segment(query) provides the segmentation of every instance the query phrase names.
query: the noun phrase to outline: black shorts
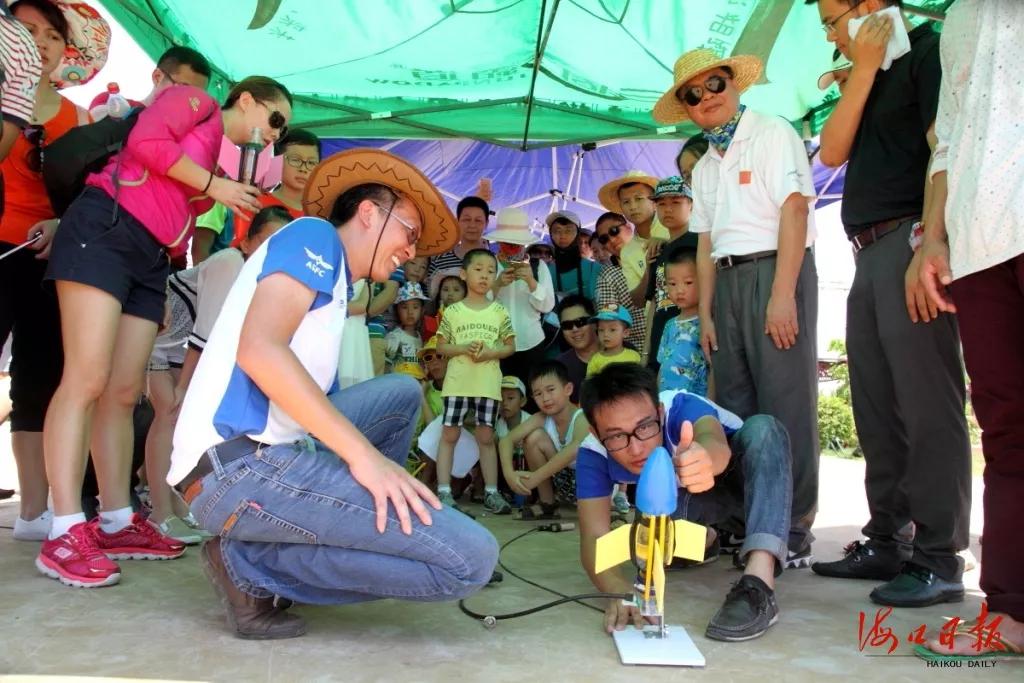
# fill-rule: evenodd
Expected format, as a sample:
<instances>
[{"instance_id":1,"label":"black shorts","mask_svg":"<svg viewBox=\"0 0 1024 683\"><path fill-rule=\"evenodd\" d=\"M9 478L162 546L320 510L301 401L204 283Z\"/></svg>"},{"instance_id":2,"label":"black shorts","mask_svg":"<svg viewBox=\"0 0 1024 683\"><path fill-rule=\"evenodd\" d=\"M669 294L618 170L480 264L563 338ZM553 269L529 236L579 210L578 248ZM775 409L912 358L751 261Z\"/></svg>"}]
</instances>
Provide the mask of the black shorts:
<instances>
[{"instance_id":1,"label":"black shorts","mask_svg":"<svg viewBox=\"0 0 1024 683\"><path fill-rule=\"evenodd\" d=\"M23 249L0 261L0 347L12 335L12 349L10 398L12 402L11 418L11 432L42 432L48 404L60 381L63 363L59 310L53 288L43 288L43 279L48 261L35 259L37 252L31 249ZM15 245L0 242L0 255L9 252Z\"/></svg>"},{"instance_id":2,"label":"black shorts","mask_svg":"<svg viewBox=\"0 0 1024 683\"><path fill-rule=\"evenodd\" d=\"M162 324L163 320L169 262L165 249L137 219L120 207L114 222L114 201L104 190L89 186L70 206L62 219L54 239L46 279L75 282L91 286L108 293L121 303L123 313Z\"/></svg>"}]
</instances>

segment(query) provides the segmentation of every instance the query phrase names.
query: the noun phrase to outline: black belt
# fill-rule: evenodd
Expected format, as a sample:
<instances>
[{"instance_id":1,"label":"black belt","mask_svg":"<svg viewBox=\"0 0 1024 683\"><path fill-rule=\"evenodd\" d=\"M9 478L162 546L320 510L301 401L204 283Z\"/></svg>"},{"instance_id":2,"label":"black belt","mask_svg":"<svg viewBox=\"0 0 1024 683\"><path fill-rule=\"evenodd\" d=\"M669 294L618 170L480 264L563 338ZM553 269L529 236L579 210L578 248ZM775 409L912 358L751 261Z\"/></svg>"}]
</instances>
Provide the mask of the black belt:
<instances>
[{"instance_id":1,"label":"black belt","mask_svg":"<svg viewBox=\"0 0 1024 683\"><path fill-rule=\"evenodd\" d=\"M879 240L886 235L895 231L906 222L918 218L916 215L911 215L879 222L868 226L860 230L850 239L853 246L853 250L855 254Z\"/></svg>"},{"instance_id":2,"label":"black belt","mask_svg":"<svg viewBox=\"0 0 1024 683\"><path fill-rule=\"evenodd\" d=\"M186 504L190 504L201 491L201 482L204 477L214 471L211 455L215 454L222 467L233 461L256 452L269 445L260 442L254 441L246 436L240 436L215 445L203 453L198 463L175 487L181 494Z\"/></svg>"},{"instance_id":3,"label":"black belt","mask_svg":"<svg viewBox=\"0 0 1024 683\"><path fill-rule=\"evenodd\" d=\"M752 262L764 259L773 258L777 257L777 250L771 250L767 251L755 252L750 254L725 256L714 260L715 265L717 270L727 269L743 263Z\"/></svg>"}]
</instances>

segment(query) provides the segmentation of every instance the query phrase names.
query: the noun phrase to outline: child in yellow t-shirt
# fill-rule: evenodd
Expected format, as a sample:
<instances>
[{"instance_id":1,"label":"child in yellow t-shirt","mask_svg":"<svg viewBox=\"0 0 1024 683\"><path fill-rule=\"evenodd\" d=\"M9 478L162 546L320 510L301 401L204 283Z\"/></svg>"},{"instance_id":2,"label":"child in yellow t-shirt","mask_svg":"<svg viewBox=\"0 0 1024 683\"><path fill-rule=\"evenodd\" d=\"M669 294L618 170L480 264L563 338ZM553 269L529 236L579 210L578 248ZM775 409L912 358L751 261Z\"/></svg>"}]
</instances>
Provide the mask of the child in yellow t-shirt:
<instances>
[{"instance_id":1,"label":"child in yellow t-shirt","mask_svg":"<svg viewBox=\"0 0 1024 683\"><path fill-rule=\"evenodd\" d=\"M641 363L642 359L637 351L625 347L624 342L627 330L632 326L632 318L628 310L624 307L612 304L601 309L593 319L597 324L597 333L600 350L593 355L587 365L587 378L597 374L607 365L626 362Z\"/></svg>"},{"instance_id":2,"label":"child in yellow t-shirt","mask_svg":"<svg viewBox=\"0 0 1024 683\"><path fill-rule=\"evenodd\" d=\"M499 361L514 353L514 333L509 313L503 305L487 298L497 276L497 260L489 250L475 249L466 253L460 275L467 285L466 298L445 308L437 333L437 350L449 359L442 391L444 402L443 430L437 453L438 496L442 503L455 507L450 484L454 450L467 412L474 410L477 424L474 434L478 447L481 468L485 484L485 509L494 514L509 514L511 507L498 491L498 464L494 433L501 395L500 387L502 376Z\"/></svg>"}]
</instances>

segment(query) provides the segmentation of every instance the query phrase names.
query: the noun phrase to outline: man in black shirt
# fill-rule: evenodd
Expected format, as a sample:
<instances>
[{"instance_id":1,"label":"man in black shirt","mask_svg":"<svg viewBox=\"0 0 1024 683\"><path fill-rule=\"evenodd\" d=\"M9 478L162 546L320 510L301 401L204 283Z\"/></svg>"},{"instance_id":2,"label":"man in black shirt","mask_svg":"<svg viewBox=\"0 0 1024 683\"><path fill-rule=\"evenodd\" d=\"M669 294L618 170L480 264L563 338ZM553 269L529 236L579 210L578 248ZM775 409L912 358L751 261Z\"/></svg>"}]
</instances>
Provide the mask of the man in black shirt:
<instances>
[{"instance_id":1,"label":"man in black shirt","mask_svg":"<svg viewBox=\"0 0 1024 683\"><path fill-rule=\"evenodd\" d=\"M596 333L596 324L593 319L596 312L593 301L578 294L569 294L555 307L559 318L562 336L570 348L556 358L567 368L573 389L570 400L578 405L580 391L586 376L588 362L599 349Z\"/></svg>"},{"instance_id":2,"label":"man in black shirt","mask_svg":"<svg viewBox=\"0 0 1024 683\"><path fill-rule=\"evenodd\" d=\"M863 532L868 541L851 543L843 559L811 565L816 574L842 578L864 578L888 581L871 592L873 602L892 606L913 607L963 600L962 561L956 554L967 546L970 505L970 445L964 413L965 391L955 318L939 314L917 288L914 231L929 201L926 173L935 139L934 127L941 75L937 35L928 24L912 29L897 7L899 0L806 0L817 5L827 37L853 65L839 102L822 132L821 160L834 167L848 161L841 218L856 255L856 273L847 304L847 345L854 416L866 463L865 485L871 517ZM910 51L899 56L886 52L894 31L909 30ZM901 538L900 530L913 521L916 531L912 549ZM860 24L852 38L851 23Z\"/></svg>"}]
</instances>

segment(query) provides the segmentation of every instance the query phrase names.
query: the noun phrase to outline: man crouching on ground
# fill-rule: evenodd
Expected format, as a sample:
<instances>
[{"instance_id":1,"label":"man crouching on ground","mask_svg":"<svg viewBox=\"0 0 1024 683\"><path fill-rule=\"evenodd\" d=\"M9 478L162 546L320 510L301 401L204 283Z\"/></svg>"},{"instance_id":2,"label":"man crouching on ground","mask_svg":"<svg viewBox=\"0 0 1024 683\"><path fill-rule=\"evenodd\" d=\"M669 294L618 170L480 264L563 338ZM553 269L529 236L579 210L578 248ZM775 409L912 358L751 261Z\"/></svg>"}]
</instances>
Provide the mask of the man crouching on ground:
<instances>
[{"instance_id":1,"label":"man crouching on ground","mask_svg":"<svg viewBox=\"0 0 1024 683\"><path fill-rule=\"evenodd\" d=\"M462 598L488 583L497 560L497 543L489 531L448 507L404 470L422 398L418 382L407 376L388 374L338 392L338 358L352 282L365 278L384 283L402 262L449 249L458 237L458 226L435 187L404 159L376 150L352 149L327 158L311 173L304 200L305 215L271 236L249 259L229 293L185 397L175 434L169 483L176 485L202 527L217 536L202 549L206 574L226 606L229 623L237 637L260 639L289 638L305 633L305 621L286 610L294 603L345 604L385 598L427 601Z\"/></svg>"},{"instance_id":2,"label":"man crouching on ground","mask_svg":"<svg viewBox=\"0 0 1024 683\"><path fill-rule=\"evenodd\" d=\"M745 565L743 576L735 583L706 629L707 638L737 642L759 637L779 619L773 580L780 574L786 558L792 491L790 441L780 422L770 416L756 415L744 421L704 398L682 391L657 392L657 378L649 369L630 364L616 364L585 381L580 401L592 433L578 451L576 469L582 564L599 591L622 594L633 592L633 583L615 569L594 574L595 540L610 531L610 494L614 482L635 483L649 455L661 445L672 453L679 492L677 512L672 517L706 525L723 522L733 516L746 520L745 542L737 555L739 565ZM606 631L622 630L631 622L640 627L641 615L638 606L613 598L605 610ZM717 554L715 539L710 538L708 547Z\"/></svg>"}]
</instances>

